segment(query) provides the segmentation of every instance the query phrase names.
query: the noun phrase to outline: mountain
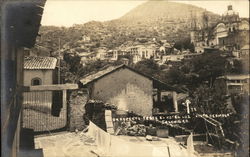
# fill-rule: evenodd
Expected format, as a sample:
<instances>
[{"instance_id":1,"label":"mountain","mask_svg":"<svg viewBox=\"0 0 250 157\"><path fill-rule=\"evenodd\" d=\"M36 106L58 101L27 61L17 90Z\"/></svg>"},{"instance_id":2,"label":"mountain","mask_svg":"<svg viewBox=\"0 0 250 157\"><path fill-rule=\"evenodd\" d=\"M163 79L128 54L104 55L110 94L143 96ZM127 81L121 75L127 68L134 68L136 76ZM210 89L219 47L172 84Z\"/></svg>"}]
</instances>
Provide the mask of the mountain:
<instances>
[{"instance_id":1,"label":"mountain","mask_svg":"<svg viewBox=\"0 0 250 157\"><path fill-rule=\"evenodd\" d=\"M210 26L217 22L220 18L220 16L211 12L207 11L202 8L187 4L175 2L170 2L166 0L151 0L144 3L133 9L129 12L120 18L112 21L117 25L122 25L132 31L134 30L135 33L142 32L138 34L142 34L144 32L151 34L158 34L157 37L160 38L172 40L177 40L181 37L185 36L186 38L189 34L189 31L191 27L191 22L195 20L196 26L203 28L204 22L204 17L207 17L208 26Z\"/></svg>"},{"instance_id":2,"label":"mountain","mask_svg":"<svg viewBox=\"0 0 250 157\"><path fill-rule=\"evenodd\" d=\"M191 17L191 12L193 15L196 14L198 18L202 18L201 17L206 10L202 8L194 6L194 5L187 4L175 2L171 2L166 0L151 0L144 3L133 9L129 12L120 18L119 20L123 21L132 22L153 21L161 19L160 20L174 21L178 22L178 20L189 20ZM214 20L214 18L218 18L219 16L213 13L207 11L208 15L208 16L212 18L211 20Z\"/></svg>"},{"instance_id":3,"label":"mountain","mask_svg":"<svg viewBox=\"0 0 250 157\"><path fill-rule=\"evenodd\" d=\"M196 21L198 27L199 25L201 28L204 22L204 16L207 20L209 25L216 23L220 18L220 16L206 10L202 8L187 4L165 1L167 0L152 0L144 3L133 9L120 18L105 22L91 21L84 24L78 24L68 28L62 27L63 28L55 27L41 27L39 34L41 34L41 38L39 38L37 44L46 48L53 52L58 50L59 44L59 37L60 39L60 48L66 47L69 49L79 50L79 53L88 52L95 52L100 47L107 47L109 50L120 46L128 41L136 42L138 38L142 38L145 41L155 39L158 41L162 40L166 40L170 42L175 42L189 37L191 26L191 21ZM82 40L86 37L90 39L87 43Z\"/></svg>"}]
</instances>

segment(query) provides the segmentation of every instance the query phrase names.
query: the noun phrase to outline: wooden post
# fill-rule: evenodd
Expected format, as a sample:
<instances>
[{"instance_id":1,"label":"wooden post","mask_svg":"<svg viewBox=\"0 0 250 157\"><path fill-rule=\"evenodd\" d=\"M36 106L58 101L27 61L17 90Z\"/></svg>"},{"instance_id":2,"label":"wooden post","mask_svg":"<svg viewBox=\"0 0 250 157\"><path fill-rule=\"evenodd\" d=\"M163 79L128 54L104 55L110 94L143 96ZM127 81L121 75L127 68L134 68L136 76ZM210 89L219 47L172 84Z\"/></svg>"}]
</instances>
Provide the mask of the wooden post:
<instances>
[{"instance_id":1,"label":"wooden post","mask_svg":"<svg viewBox=\"0 0 250 157\"><path fill-rule=\"evenodd\" d=\"M168 156L171 157L169 146L167 146L168 152Z\"/></svg>"},{"instance_id":2,"label":"wooden post","mask_svg":"<svg viewBox=\"0 0 250 157\"><path fill-rule=\"evenodd\" d=\"M208 140L208 133L206 133L206 143L207 145L209 141Z\"/></svg>"},{"instance_id":3,"label":"wooden post","mask_svg":"<svg viewBox=\"0 0 250 157\"><path fill-rule=\"evenodd\" d=\"M175 112L178 112L178 108L177 99L177 94L174 90L172 94L173 96L173 101Z\"/></svg>"},{"instance_id":4,"label":"wooden post","mask_svg":"<svg viewBox=\"0 0 250 157\"><path fill-rule=\"evenodd\" d=\"M62 110L66 112L63 113L65 113L65 117L69 116L67 114L67 90L65 89L61 92L63 92L62 99ZM66 124L67 125L68 124L67 120L68 121L67 119ZM61 114L60 115L61 117Z\"/></svg>"},{"instance_id":5,"label":"wooden post","mask_svg":"<svg viewBox=\"0 0 250 157\"><path fill-rule=\"evenodd\" d=\"M66 109L67 101L67 90L65 88L63 91L63 102L62 100L63 104L63 109Z\"/></svg>"},{"instance_id":6,"label":"wooden post","mask_svg":"<svg viewBox=\"0 0 250 157\"><path fill-rule=\"evenodd\" d=\"M60 66L61 62L60 64L61 57L60 46L61 42L60 41L60 37L59 40L59 53L58 66L58 84L61 84L60 78L61 80L60 75Z\"/></svg>"}]
</instances>

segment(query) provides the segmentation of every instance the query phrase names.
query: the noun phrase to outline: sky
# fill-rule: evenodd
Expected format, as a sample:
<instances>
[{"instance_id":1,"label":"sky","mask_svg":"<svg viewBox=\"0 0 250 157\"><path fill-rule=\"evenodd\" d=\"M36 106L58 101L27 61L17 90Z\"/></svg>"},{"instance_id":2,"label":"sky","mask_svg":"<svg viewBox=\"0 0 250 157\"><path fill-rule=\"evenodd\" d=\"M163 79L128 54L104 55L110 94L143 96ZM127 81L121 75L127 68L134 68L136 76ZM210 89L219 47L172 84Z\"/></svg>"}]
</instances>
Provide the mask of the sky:
<instances>
[{"instance_id":1,"label":"sky","mask_svg":"<svg viewBox=\"0 0 250 157\"><path fill-rule=\"evenodd\" d=\"M63 26L68 27L74 24L82 24L92 20L99 21L105 21L119 18L137 6L145 2L145 0L47 0L44 9L44 11L41 23L42 25L46 25ZM173 2L185 3L194 5L200 7L204 8L209 11L222 15L227 9L227 5L233 5L233 9L239 13L240 17L249 17L249 0L210 0L202 1L196 0L188 1L178 0Z\"/></svg>"}]
</instances>

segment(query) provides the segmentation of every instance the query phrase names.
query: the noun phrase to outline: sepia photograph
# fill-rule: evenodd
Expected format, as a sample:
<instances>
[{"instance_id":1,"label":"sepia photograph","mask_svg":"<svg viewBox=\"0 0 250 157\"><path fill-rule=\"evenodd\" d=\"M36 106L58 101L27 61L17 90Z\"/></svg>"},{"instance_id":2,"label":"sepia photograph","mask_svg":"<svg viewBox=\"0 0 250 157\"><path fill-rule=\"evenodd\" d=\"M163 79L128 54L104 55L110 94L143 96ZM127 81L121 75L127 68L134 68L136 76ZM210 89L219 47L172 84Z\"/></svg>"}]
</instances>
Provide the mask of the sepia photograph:
<instances>
[{"instance_id":1,"label":"sepia photograph","mask_svg":"<svg viewBox=\"0 0 250 157\"><path fill-rule=\"evenodd\" d=\"M243 0L4 0L0 2L1 10L1 33L1 157L8 157L249 157L249 85L250 79L249 66L249 0Z\"/></svg>"}]
</instances>

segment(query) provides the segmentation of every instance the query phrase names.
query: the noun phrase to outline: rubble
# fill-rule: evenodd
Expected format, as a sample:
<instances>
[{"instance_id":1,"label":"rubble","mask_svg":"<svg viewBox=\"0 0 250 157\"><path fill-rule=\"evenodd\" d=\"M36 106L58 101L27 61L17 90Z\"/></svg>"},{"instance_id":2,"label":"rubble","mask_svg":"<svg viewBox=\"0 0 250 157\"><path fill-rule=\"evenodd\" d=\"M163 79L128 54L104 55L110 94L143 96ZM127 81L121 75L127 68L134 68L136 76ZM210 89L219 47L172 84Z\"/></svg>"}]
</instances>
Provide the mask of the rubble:
<instances>
[{"instance_id":1,"label":"rubble","mask_svg":"<svg viewBox=\"0 0 250 157\"><path fill-rule=\"evenodd\" d=\"M136 124L136 122L134 121L130 121L132 122L122 122L120 129L119 127L120 131L118 134L118 135L122 135L137 136L146 136L146 126L142 124Z\"/></svg>"}]
</instances>

